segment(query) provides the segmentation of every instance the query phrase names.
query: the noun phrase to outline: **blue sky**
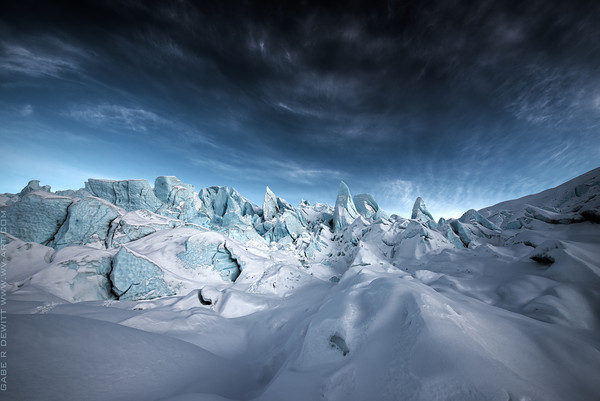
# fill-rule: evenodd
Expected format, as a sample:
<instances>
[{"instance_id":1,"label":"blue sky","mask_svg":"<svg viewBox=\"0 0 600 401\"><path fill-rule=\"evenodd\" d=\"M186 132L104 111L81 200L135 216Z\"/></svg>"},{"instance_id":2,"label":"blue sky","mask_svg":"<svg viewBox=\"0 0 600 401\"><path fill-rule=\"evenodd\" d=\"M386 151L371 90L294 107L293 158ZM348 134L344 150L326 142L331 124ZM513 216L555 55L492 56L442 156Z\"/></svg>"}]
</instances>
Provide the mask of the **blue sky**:
<instances>
[{"instance_id":1,"label":"blue sky","mask_svg":"<svg viewBox=\"0 0 600 401\"><path fill-rule=\"evenodd\" d=\"M407 216L417 195L423 197L434 216L454 217L471 208L478 208L552 187L600 165L600 34L598 3L529 2L516 6L511 2L479 2L474 6L447 2L415 3L373 2L344 7L334 5L196 6L190 2L165 2L151 9L132 2L79 2L75 5L42 4L32 13L26 1L7 6L0 20L0 138L2 145L0 192L17 192L34 177L56 189L81 188L86 178L154 178L159 175L173 175L196 186L229 185L259 204L266 185L293 204L303 199L334 203L340 179L346 182L353 193L371 192L385 210Z\"/></svg>"}]
</instances>

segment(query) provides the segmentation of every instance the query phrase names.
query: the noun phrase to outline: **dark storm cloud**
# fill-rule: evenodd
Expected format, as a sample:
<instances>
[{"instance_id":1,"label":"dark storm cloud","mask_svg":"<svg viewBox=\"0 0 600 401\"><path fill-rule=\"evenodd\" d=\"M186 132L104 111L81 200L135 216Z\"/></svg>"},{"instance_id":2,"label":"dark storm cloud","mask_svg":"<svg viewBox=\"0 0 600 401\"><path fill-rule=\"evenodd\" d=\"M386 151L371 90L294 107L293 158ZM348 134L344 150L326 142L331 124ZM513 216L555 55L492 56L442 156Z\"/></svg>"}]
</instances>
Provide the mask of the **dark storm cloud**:
<instances>
[{"instance_id":1,"label":"dark storm cloud","mask_svg":"<svg viewBox=\"0 0 600 401\"><path fill-rule=\"evenodd\" d=\"M108 144L133 147L137 138L156 145L148 151L173 168L199 181L233 185L257 194L263 184L275 182L283 193L332 197L340 177L359 190L375 192L388 208L405 209L409 199L420 194L430 199L434 210L451 211L468 205L478 206L552 185L598 165L600 109L600 2L497 1L329 2L165 2L147 3L125 2L30 3L14 2L3 7L0 28L1 103L9 109L48 127L81 135L81 129L94 129L86 135ZM32 127L21 121L6 134L20 135ZM12 116L8 110L1 117L7 120Z\"/></svg>"}]
</instances>

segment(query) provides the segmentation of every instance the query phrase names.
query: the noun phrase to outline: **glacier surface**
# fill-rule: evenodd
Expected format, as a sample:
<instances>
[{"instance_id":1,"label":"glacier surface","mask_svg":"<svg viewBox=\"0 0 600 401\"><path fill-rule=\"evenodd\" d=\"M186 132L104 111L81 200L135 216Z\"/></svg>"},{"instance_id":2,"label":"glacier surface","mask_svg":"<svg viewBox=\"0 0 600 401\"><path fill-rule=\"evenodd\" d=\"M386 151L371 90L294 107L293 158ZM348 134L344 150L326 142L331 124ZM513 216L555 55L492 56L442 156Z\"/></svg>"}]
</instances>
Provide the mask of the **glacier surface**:
<instances>
[{"instance_id":1,"label":"glacier surface","mask_svg":"<svg viewBox=\"0 0 600 401\"><path fill-rule=\"evenodd\" d=\"M449 400L593 400L600 390L600 168L546 191L477 210L469 209L460 218L435 221L421 197L416 199L410 219L384 212L371 194L353 195L342 181L334 205L303 201L295 207L267 188L260 207L227 185L197 189L172 176L160 176L154 181L89 179L83 188L56 192L32 179L19 194L2 194L0 208L8 232L0 234L6 265L6 288L11 337L7 349L12 356L8 399L47 400Z\"/></svg>"}]
</instances>

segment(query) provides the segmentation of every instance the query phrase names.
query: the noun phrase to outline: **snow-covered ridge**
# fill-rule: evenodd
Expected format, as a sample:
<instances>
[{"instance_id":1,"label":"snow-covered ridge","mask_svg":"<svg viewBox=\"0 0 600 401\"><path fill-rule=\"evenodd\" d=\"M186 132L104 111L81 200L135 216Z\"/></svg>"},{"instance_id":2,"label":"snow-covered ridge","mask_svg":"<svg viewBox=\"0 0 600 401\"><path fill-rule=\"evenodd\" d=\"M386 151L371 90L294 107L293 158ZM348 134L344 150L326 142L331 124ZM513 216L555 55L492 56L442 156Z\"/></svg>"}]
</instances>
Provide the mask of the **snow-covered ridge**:
<instances>
[{"instance_id":1,"label":"snow-covered ridge","mask_svg":"<svg viewBox=\"0 0 600 401\"><path fill-rule=\"evenodd\" d=\"M228 186L196 189L172 176L159 176L152 187L146 180L88 180L83 189L54 192L33 180L18 194L1 194L0 212L7 222L7 233L0 236L6 247L10 313L20 314L54 313L103 320L88 327L129 339L137 329L161 334L169 347L195 346L232 366L222 370L223 376L250 364L257 370L233 389L217 370L212 386L182 385L189 394L161 390L161 397L180 395L181 399L335 399L588 399L600 391L596 378L600 372L600 169L596 169L555 188L483 209L466 211L460 218L435 221L422 198L417 198L410 219L385 213L370 194L353 194L343 181L334 206L302 202L295 207L266 188L263 205L256 205ZM47 399L48 383L30 377L38 365L33 362L15 367L15 378L30 383L14 395L21 399ZM46 364L67 364L76 377L78 364L49 354ZM51 337L58 329L51 320L39 319L40 330ZM88 399L132 399L124 382L118 395ZM17 329L35 326L35 318L17 318ZM73 388L65 399L86 399ZM28 334L16 341L25 353ZM150 391L133 399L154 399ZM98 382L113 374L100 370ZM45 368L47 380L52 381L52 371ZM160 344L160 336L147 339ZM569 354L559 351L568 346Z\"/></svg>"},{"instance_id":2,"label":"snow-covered ridge","mask_svg":"<svg viewBox=\"0 0 600 401\"><path fill-rule=\"evenodd\" d=\"M524 226L534 220L542 220L550 223L565 224L582 221L600 221L600 216L597 212L600 208L600 169L599 167L554 188L513 200L503 202L480 210L481 214L504 228L509 227L516 228Z\"/></svg>"}]
</instances>

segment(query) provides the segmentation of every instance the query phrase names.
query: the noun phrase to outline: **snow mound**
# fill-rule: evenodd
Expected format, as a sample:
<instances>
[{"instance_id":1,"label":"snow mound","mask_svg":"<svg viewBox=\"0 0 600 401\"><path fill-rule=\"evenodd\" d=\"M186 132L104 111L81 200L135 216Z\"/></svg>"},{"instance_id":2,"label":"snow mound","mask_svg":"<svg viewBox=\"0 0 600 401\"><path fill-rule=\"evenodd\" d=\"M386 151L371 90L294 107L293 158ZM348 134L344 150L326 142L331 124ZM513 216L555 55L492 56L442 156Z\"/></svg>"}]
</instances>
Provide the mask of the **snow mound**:
<instances>
[{"instance_id":1,"label":"snow mound","mask_svg":"<svg viewBox=\"0 0 600 401\"><path fill-rule=\"evenodd\" d=\"M225 398L234 399L255 393L251 390L258 387L256 374L250 367L243 364L233 366L224 359L189 343L167 336L150 333L117 324L79 317L62 315L9 315L13 331L20 334L11 338L10 352L20 357L11 359L11 384L8 391L8 399L19 400L77 400L82 401L103 400L155 400L177 395L181 392L189 392L217 394ZM230 386L234 379L238 386Z\"/></svg>"}]
</instances>

